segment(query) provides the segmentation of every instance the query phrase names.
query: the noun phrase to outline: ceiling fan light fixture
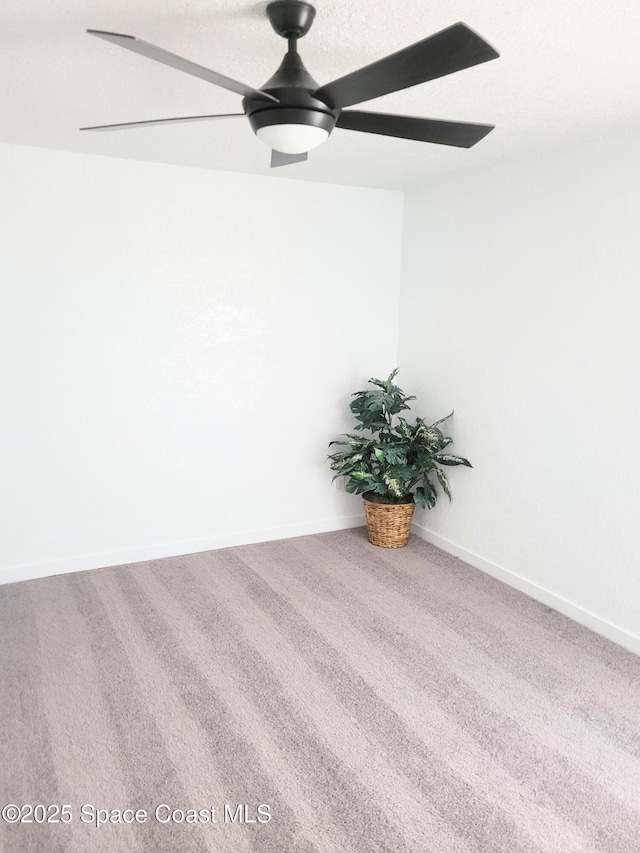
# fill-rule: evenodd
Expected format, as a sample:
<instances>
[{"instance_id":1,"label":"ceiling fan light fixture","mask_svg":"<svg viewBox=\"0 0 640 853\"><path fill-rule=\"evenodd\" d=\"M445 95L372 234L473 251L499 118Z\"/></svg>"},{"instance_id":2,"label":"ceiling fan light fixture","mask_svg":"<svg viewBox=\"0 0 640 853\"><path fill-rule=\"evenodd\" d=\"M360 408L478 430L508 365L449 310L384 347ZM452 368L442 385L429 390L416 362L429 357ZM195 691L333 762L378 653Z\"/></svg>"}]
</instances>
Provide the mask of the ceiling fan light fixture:
<instances>
[{"instance_id":1,"label":"ceiling fan light fixture","mask_svg":"<svg viewBox=\"0 0 640 853\"><path fill-rule=\"evenodd\" d=\"M256 129L258 139L272 149L285 154L300 154L305 153L319 146L328 139L329 133L325 128L306 124L274 124Z\"/></svg>"},{"instance_id":2,"label":"ceiling fan light fixture","mask_svg":"<svg viewBox=\"0 0 640 853\"><path fill-rule=\"evenodd\" d=\"M336 114L325 109L321 110L311 107L290 107L283 105L275 109L260 107L255 110L255 104L246 99L243 104L248 115L249 122L259 140L273 150L290 155L298 155L303 154L319 146L329 137L336 123ZM308 101L313 99L302 89L297 97ZM272 90L279 96L287 96L280 90Z\"/></svg>"}]
</instances>

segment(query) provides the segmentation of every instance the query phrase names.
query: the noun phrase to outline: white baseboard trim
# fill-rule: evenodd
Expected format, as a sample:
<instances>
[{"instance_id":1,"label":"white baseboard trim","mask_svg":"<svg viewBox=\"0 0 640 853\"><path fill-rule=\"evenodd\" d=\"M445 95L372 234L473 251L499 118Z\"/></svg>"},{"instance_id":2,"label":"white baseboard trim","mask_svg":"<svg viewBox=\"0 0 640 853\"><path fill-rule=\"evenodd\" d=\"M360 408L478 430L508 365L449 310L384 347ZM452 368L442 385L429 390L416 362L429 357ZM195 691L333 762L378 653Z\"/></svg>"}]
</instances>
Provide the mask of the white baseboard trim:
<instances>
[{"instance_id":1,"label":"white baseboard trim","mask_svg":"<svg viewBox=\"0 0 640 853\"><path fill-rule=\"evenodd\" d=\"M322 520L273 528L253 530L200 538L193 540L162 543L103 553L78 556L58 560L18 565L0 569L0 584L11 583L55 575L146 561L150 560L183 555L230 547L327 532L361 526L365 524L364 515L354 515L338 519Z\"/></svg>"},{"instance_id":2,"label":"white baseboard trim","mask_svg":"<svg viewBox=\"0 0 640 853\"><path fill-rule=\"evenodd\" d=\"M536 584L494 563L438 534L434 533L418 523L413 522L412 531L419 537L448 553L458 557L470 565L490 575L536 600L564 614L564 615L636 654L640 655L640 637L637 636L578 606L547 589Z\"/></svg>"}]
</instances>

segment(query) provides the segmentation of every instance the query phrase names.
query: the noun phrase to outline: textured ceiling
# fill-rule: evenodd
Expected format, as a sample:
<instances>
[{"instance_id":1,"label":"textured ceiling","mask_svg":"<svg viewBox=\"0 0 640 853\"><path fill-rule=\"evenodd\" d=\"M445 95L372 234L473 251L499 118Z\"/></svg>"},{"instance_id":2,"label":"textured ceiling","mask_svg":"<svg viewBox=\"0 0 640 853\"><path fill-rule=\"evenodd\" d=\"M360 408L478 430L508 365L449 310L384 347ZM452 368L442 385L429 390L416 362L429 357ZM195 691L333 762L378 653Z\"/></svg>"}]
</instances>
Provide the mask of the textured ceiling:
<instances>
[{"instance_id":1,"label":"textured ceiling","mask_svg":"<svg viewBox=\"0 0 640 853\"><path fill-rule=\"evenodd\" d=\"M463 150L336 129L328 142L310 154L309 162L271 171L269 150L255 138L245 118L103 133L79 133L81 126L177 116L239 111L241 97L86 34L87 27L131 34L249 84L260 87L276 69L287 46L271 29L265 14L266 3L211 0L4 0L0 5L0 141L112 156L315 181L397 189L426 185L438 175L479 167L536 150L576 143L640 126L640 2L632 0L606 4L599 0L546 0L524 3L511 0L463 0L456 2L413 0L316 0L316 23L298 46L309 72L322 84L462 20L502 53L499 59L368 103L362 108L436 118L496 124L496 129L473 149Z\"/></svg>"}]
</instances>

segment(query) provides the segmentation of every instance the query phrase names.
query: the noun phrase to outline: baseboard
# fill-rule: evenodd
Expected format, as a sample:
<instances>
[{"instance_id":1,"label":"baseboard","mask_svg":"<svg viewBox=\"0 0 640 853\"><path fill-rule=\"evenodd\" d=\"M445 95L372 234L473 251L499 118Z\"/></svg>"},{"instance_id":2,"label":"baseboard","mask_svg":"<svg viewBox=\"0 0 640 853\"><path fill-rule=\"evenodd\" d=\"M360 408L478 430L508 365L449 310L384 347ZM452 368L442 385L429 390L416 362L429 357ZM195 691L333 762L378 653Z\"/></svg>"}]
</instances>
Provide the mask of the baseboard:
<instances>
[{"instance_id":1,"label":"baseboard","mask_svg":"<svg viewBox=\"0 0 640 853\"><path fill-rule=\"evenodd\" d=\"M636 654L640 655L640 637L633 634L578 606L547 589L536 584L472 552L444 537L434 533L418 523L414 522L411 530L419 537L448 553L458 557L470 565L492 576L538 601L564 614L564 615Z\"/></svg>"},{"instance_id":2,"label":"baseboard","mask_svg":"<svg viewBox=\"0 0 640 853\"><path fill-rule=\"evenodd\" d=\"M163 543L103 553L78 556L58 560L12 566L0 570L0 584L11 583L53 575L64 574L111 566L121 565L242 545L308 535L361 526L365 524L364 516L360 514L337 519L323 520L296 524L275 528L251 530L185 541Z\"/></svg>"}]
</instances>

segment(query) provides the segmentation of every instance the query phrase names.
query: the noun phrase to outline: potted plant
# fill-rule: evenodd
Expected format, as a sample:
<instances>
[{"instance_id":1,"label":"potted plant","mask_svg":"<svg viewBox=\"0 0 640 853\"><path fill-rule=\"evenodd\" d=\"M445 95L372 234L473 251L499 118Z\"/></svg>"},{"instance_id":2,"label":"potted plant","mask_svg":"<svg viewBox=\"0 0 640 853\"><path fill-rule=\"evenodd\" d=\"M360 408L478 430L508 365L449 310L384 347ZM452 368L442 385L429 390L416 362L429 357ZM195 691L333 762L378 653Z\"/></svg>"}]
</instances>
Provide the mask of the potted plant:
<instances>
[{"instance_id":1,"label":"potted plant","mask_svg":"<svg viewBox=\"0 0 640 853\"><path fill-rule=\"evenodd\" d=\"M467 459L444 452L454 439L444 435L439 426L451 417L453 413L431 424L418 417L413 424L399 414L410 409L408 403L416 398L407 395L393 382L399 370L395 369L385 381L373 378L368 381L376 389L355 392L350 407L358 422L354 428L359 434L347 434L344 441L332 441L329 446L343 444L347 449L329 455L331 469L336 472L333 479L342 476L347 477L346 492L363 495L370 543L383 547L403 547L408 541L415 503L424 509L435 507L439 494L436 483L451 501L450 487L442 466L472 466Z\"/></svg>"}]
</instances>

